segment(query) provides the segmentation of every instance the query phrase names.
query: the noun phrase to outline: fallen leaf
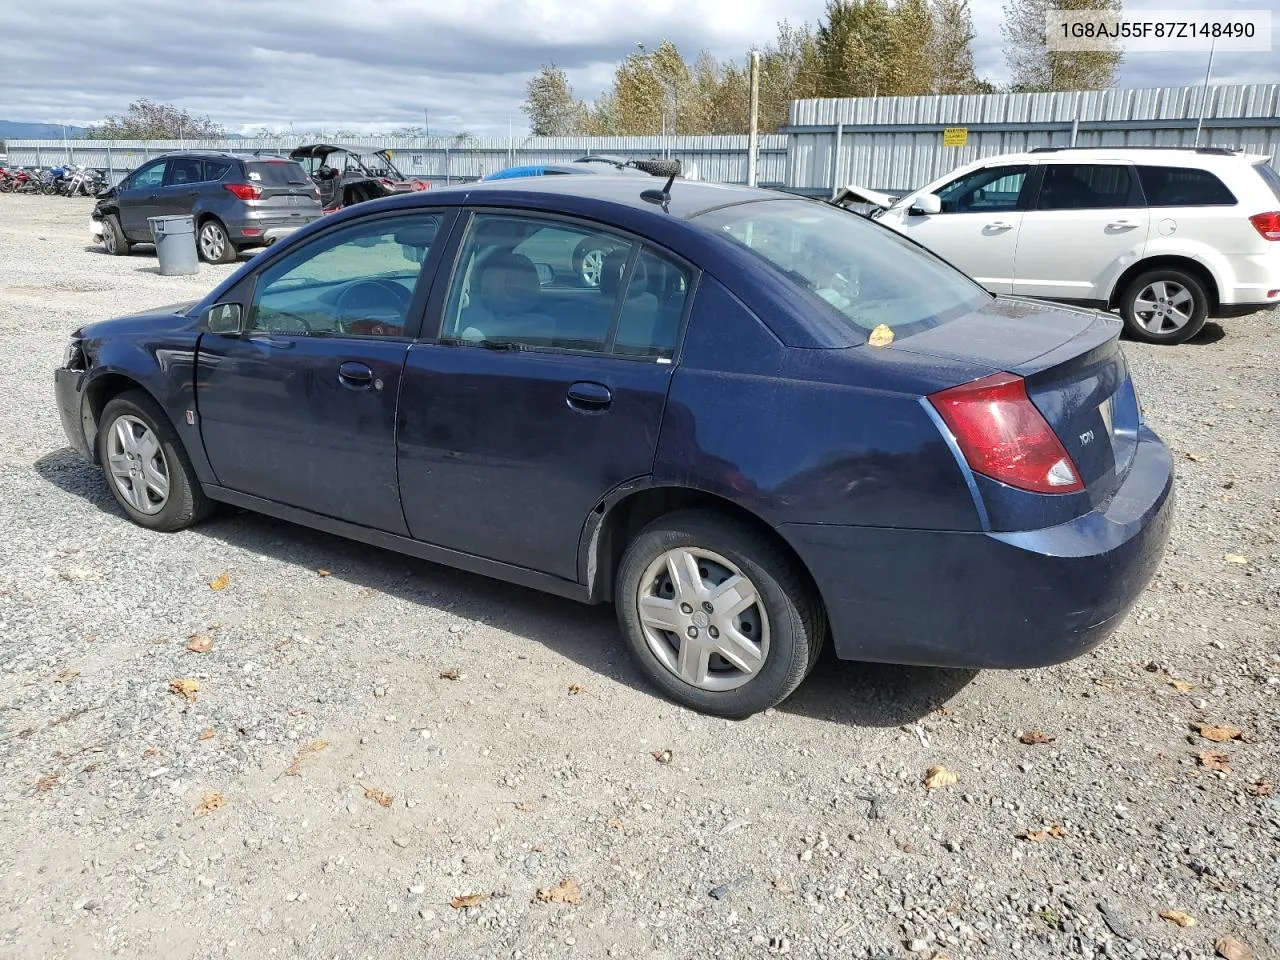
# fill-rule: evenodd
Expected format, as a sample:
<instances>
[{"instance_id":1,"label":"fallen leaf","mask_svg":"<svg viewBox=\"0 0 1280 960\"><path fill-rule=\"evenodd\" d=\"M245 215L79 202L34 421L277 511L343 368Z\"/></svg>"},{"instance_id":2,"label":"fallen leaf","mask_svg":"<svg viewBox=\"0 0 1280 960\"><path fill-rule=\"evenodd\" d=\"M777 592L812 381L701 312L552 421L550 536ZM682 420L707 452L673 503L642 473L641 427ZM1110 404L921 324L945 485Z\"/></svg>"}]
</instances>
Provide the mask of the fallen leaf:
<instances>
[{"instance_id":1,"label":"fallen leaf","mask_svg":"<svg viewBox=\"0 0 1280 960\"><path fill-rule=\"evenodd\" d=\"M1194 685L1186 681L1170 678L1167 683L1179 693L1188 693L1195 689Z\"/></svg>"},{"instance_id":2,"label":"fallen leaf","mask_svg":"<svg viewBox=\"0 0 1280 960\"><path fill-rule=\"evenodd\" d=\"M1201 751L1198 757L1200 765L1209 769L1217 771L1225 771L1229 770L1230 756L1224 752L1218 751Z\"/></svg>"},{"instance_id":3,"label":"fallen leaf","mask_svg":"<svg viewBox=\"0 0 1280 960\"><path fill-rule=\"evenodd\" d=\"M59 673L55 680L56 683L66 683L80 676L80 672L75 670L65 669Z\"/></svg>"},{"instance_id":4,"label":"fallen leaf","mask_svg":"<svg viewBox=\"0 0 1280 960\"><path fill-rule=\"evenodd\" d=\"M1197 453L1188 451L1185 455L1187 459L1196 462L1203 462L1203 456Z\"/></svg>"},{"instance_id":5,"label":"fallen leaf","mask_svg":"<svg viewBox=\"0 0 1280 960\"><path fill-rule=\"evenodd\" d=\"M38 780L35 787L36 793L41 794L49 792L58 783L60 775L56 772L45 775Z\"/></svg>"},{"instance_id":6,"label":"fallen leaf","mask_svg":"<svg viewBox=\"0 0 1280 960\"><path fill-rule=\"evenodd\" d=\"M1024 744L1031 745L1047 744L1055 741L1056 737L1045 733L1039 730L1029 730L1021 733L1018 739Z\"/></svg>"},{"instance_id":7,"label":"fallen leaf","mask_svg":"<svg viewBox=\"0 0 1280 960\"><path fill-rule=\"evenodd\" d=\"M1042 843L1051 838L1060 838L1066 835L1065 829L1059 825L1053 824L1046 828L1031 830L1030 829L1019 835L1019 838L1038 843Z\"/></svg>"},{"instance_id":8,"label":"fallen leaf","mask_svg":"<svg viewBox=\"0 0 1280 960\"><path fill-rule=\"evenodd\" d=\"M1048 831L1051 836L1055 838L1060 838L1066 835L1065 829L1059 825L1055 824L1050 826Z\"/></svg>"},{"instance_id":9,"label":"fallen leaf","mask_svg":"<svg viewBox=\"0 0 1280 960\"><path fill-rule=\"evenodd\" d=\"M1197 922L1195 918L1185 912L1171 909L1164 909L1159 912L1159 916L1181 927L1190 927L1196 925Z\"/></svg>"},{"instance_id":10,"label":"fallen leaf","mask_svg":"<svg viewBox=\"0 0 1280 960\"><path fill-rule=\"evenodd\" d=\"M947 705L941 705L936 708L935 712L941 715L948 716L955 714L955 710Z\"/></svg>"},{"instance_id":11,"label":"fallen leaf","mask_svg":"<svg viewBox=\"0 0 1280 960\"><path fill-rule=\"evenodd\" d=\"M559 903L573 905L581 905L581 893L578 883L572 879L565 879L553 887L538 889L536 899L541 902Z\"/></svg>"},{"instance_id":12,"label":"fallen leaf","mask_svg":"<svg viewBox=\"0 0 1280 960\"><path fill-rule=\"evenodd\" d=\"M373 787L365 787L365 797L377 803L384 808L389 808L393 805L394 797L381 788Z\"/></svg>"},{"instance_id":13,"label":"fallen leaf","mask_svg":"<svg viewBox=\"0 0 1280 960\"><path fill-rule=\"evenodd\" d=\"M149 746L143 753L144 757L155 758L161 756L162 751L158 748L154 746Z\"/></svg>"},{"instance_id":14,"label":"fallen leaf","mask_svg":"<svg viewBox=\"0 0 1280 960\"><path fill-rule=\"evenodd\" d=\"M872 330L868 338L868 344L873 347L887 347L894 341L895 337L894 331L887 324L880 324Z\"/></svg>"},{"instance_id":15,"label":"fallen leaf","mask_svg":"<svg viewBox=\"0 0 1280 960\"><path fill-rule=\"evenodd\" d=\"M214 791L205 792L200 803L194 810L194 816L198 818L203 817L225 805L226 801L225 797L219 793Z\"/></svg>"},{"instance_id":16,"label":"fallen leaf","mask_svg":"<svg viewBox=\"0 0 1280 960\"><path fill-rule=\"evenodd\" d=\"M662 749L664 750L653 751L651 755L655 761L663 765L670 765L673 760L673 751L669 749Z\"/></svg>"},{"instance_id":17,"label":"fallen leaf","mask_svg":"<svg viewBox=\"0 0 1280 960\"><path fill-rule=\"evenodd\" d=\"M214 591L223 591L230 585L230 576L226 573L222 573L208 583L209 588Z\"/></svg>"},{"instance_id":18,"label":"fallen leaf","mask_svg":"<svg viewBox=\"0 0 1280 960\"><path fill-rule=\"evenodd\" d=\"M329 569L323 568L317 570L317 575L323 578L329 577L333 574Z\"/></svg>"},{"instance_id":19,"label":"fallen leaf","mask_svg":"<svg viewBox=\"0 0 1280 960\"><path fill-rule=\"evenodd\" d=\"M170 692L182 697L188 702L194 702L197 698L197 694L201 687L198 680L191 678L178 678L170 681L168 688Z\"/></svg>"},{"instance_id":20,"label":"fallen leaf","mask_svg":"<svg viewBox=\"0 0 1280 960\"><path fill-rule=\"evenodd\" d=\"M1242 738L1242 730L1228 725L1214 726L1201 724L1197 727L1199 735L1203 738L1215 742L1222 743Z\"/></svg>"},{"instance_id":21,"label":"fallen leaf","mask_svg":"<svg viewBox=\"0 0 1280 960\"><path fill-rule=\"evenodd\" d=\"M198 739L200 741L206 741L214 738L217 734L216 729L209 727L200 733Z\"/></svg>"},{"instance_id":22,"label":"fallen leaf","mask_svg":"<svg viewBox=\"0 0 1280 960\"><path fill-rule=\"evenodd\" d=\"M1248 559L1240 555L1232 554L1225 554L1222 559L1226 562L1232 564L1243 565L1249 563Z\"/></svg>"},{"instance_id":23,"label":"fallen leaf","mask_svg":"<svg viewBox=\"0 0 1280 960\"><path fill-rule=\"evenodd\" d=\"M517 802L514 808L518 811L528 813L533 812L535 808L532 804L525 802Z\"/></svg>"},{"instance_id":24,"label":"fallen leaf","mask_svg":"<svg viewBox=\"0 0 1280 960\"><path fill-rule=\"evenodd\" d=\"M193 634L189 638L186 648L189 652L200 654L208 653L212 649L213 643L213 638L207 634Z\"/></svg>"},{"instance_id":25,"label":"fallen leaf","mask_svg":"<svg viewBox=\"0 0 1280 960\"><path fill-rule=\"evenodd\" d=\"M486 893L473 893L465 895L455 896L450 902L451 907L455 909L462 909L476 906L486 901L490 898L490 894Z\"/></svg>"},{"instance_id":26,"label":"fallen leaf","mask_svg":"<svg viewBox=\"0 0 1280 960\"><path fill-rule=\"evenodd\" d=\"M1220 892L1227 893L1231 893L1236 891L1237 887L1233 881L1206 874L1204 874L1201 878L1208 886Z\"/></svg>"},{"instance_id":27,"label":"fallen leaf","mask_svg":"<svg viewBox=\"0 0 1280 960\"><path fill-rule=\"evenodd\" d=\"M773 889L784 894L788 894L793 892L793 888L789 882L785 879L777 876L772 882Z\"/></svg>"},{"instance_id":28,"label":"fallen leaf","mask_svg":"<svg viewBox=\"0 0 1280 960\"><path fill-rule=\"evenodd\" d=\"M1267 780L1260 780L1257 783L1246 788L1246 792L1255 797L1265 797L1272 796L1274 791L1273 784Z\"/></svg>"},{"instance_id":29,"label":"fallen leaf","mask_svg":"<svg viewBox=\"0 0 1280 960\"><path fill-rule=\"evenodd\" d=\"M300 776L302 769L302 764L310 757L327 748L329 744L326 740L316 739L300 748L292 762L282 774L290 776Z\"/></svg>"},{"instance_id":30,"label":"fallen leaf","mask_svg":"<svg viewBox=\"0 0 1280 960\"><path fill-rule=\"evenodd\" d=\"M1215 949L1219 956L1228 960L1254 960L1254 955L1251 949L1235 937L1227 935L1221 938L1215 943Z\"/></svg>"},{"instance_id":31,"label":"fallen leaf","mask_svg":"<svg viewBox=\"0 0 1280 960\"><path fill-rule=\"evenodd\" d=\"M935 765L926 772L924 784L927 790L931 790L956 784L959 778L957 774L940 765Z\"/></svg>"},{"instance_id":32,"label":"fallen leaf","mask_svg":"<svg viewBox=\"0 0 1280 960\"><path fill-rule=\"evenodd\" d=\"M613 829L621 831L625 828L624 822L620 819L616 817L610 817L606 822L607 826Z\"/></svg>"},{"instance_id":33,"label":"fallen leaf","mask_svg":"<svg viewBox=\"0 0 1280 960\"><path fill-rule=\"evenodd\" d=\"M443 671L439 674L440 679L451 680L456 681L461 679L461 675L456 668L450 668Z\"/></svg>"},{"instance_id":34,"label":"fallen leaf","mask_svg":"<svg viewBox=\"0 0 1280 960\"><path fill-rule=\"evenodd\" d=\"M569 686L568 689L569 694L574 695L580 694L583 690L583 688L580 684L574 683Z\"/></svg>"}]
</instances>

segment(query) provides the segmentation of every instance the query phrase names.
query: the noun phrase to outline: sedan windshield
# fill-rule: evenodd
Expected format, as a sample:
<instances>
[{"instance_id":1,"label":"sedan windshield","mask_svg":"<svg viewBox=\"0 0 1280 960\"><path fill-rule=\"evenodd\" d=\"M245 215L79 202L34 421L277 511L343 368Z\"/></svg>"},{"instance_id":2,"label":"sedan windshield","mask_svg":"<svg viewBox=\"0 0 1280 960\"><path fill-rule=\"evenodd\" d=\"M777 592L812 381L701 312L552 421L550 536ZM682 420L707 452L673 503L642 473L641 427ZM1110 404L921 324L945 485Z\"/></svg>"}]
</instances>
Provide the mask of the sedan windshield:
<instances>
[{"instance_id":1,"label":"sedan windshield","mask_svg":"<svg viewBox=\"0 0 1280 960\"><path fill-rule=\"evenodd\" d=\"M937 325L978 309L990 296L980 286L940 259L889 230L858 215L820 203L797 199L751 202L712 210L694 217L694 221L725 236L779 270L812 297L829 304L840 317L864 333L885 323L901 336Z\"/></svg>"}]
</instances>

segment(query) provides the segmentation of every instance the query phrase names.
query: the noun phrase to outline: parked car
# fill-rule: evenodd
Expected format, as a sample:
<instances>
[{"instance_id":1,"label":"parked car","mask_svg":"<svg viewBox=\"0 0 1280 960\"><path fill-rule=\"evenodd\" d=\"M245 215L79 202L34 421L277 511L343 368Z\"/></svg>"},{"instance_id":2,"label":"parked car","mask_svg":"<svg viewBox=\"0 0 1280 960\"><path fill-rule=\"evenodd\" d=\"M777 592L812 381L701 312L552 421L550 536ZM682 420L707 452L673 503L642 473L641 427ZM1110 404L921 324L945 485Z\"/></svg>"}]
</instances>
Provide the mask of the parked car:
<instances>
[{"instance_id":1,"label":"parked car","mask_svg":"<svg viewBox=\"0 0 1280 960\"><path fill-rule=\"evenodd\" d=\"M294 149L289 156L305 168L319 189L324 209L331 211L379 197L400 193L421 191L430 188L427 180L407 177L392 163L391 150L326 144L309 144Z\"/></svg>"},{"instance_id":2,"label":"parked car","mask_svg":"<svg viewBox=\"0 0 1280 960\"><path fill-rule=\"evenodd\" d=\"M375 200L322 219L250 261L199 302L84 326L73 334L54 386L69 443L104 467L110 489L128 518L157 532L189 528L221 501L372 544L590 603L613 600L625 641L652 682L679 703L718 715L745 716L786 698L814 666L829 635L840 658L960 667L1031 667L1061 662L1091 649L1115 629L1160 564L1173 510L1171 454L1144 422L1118 341L1121 323L1101 312L996 298L937 257L882 225L814 201L740 187L679 182L654 190L631 178L586 176L501 181ZM596 288L559 283L533 256L566 258L587 237L605 237L615 250Z\"/></svg>"},{"instance_id":3,"label":"parked car","mask_svg":"<svg viewBox=\"0 0 1280 960\"><path fill-rule=\"evenodd\" d=\"M91 215L91 232L110 255L129 255L134 244L154 242L148 221L150 217L188 215L195 218L198 254L209 263L232 263L240 250L271 244L323 215L317 192L298 163L278 157L248 157L221 153L177 152L151 160L128 174L122 181L102 194Z\"/></svg>"},{"instance_id":4,"label":"parked car","mask_svg":"<svg viewBox=\"0 0 1280 960\"><path fill-rule=\"evenodd\" d=\"M567 163L524 164L498 170L481 177L482 181L542 176L595 174L633 176L651 175L664 177L682 175L682 161L665 159L631 159L598 154L585 156ZM686 174L685 179L697 179Z\"/></svg>"},{"instance_id":5,"label":"parked car","mask_svg":"<svg viewBox=\"0 0 1280 960\"><path fill-rule=\"evenodd\" d=\"M1119 310L1131 336L1150 343L1177 344L1196 335L1209 317L1234 317L1280 304L1280 176L1269 164L1269 158L1222 149L1040 148L1032 152L987 158L968 165L900 199L854 186L839 192L838 203L870 202L879 221L929 247L996 293L1024 295Z\"/></svg>"}]
</instances>

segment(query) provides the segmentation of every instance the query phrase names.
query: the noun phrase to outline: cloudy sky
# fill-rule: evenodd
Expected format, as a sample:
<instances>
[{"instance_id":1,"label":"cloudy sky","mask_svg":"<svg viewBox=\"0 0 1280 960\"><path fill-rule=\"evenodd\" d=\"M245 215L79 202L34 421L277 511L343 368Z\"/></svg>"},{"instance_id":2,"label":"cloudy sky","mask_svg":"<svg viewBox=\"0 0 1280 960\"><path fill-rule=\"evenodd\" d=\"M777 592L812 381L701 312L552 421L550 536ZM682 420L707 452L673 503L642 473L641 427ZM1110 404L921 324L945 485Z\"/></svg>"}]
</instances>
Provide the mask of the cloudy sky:
<instances>
[{"instance_id":1,"label":"cloudy sky","mask_svg":"<svg viewBox=\"0 0 1280 960\"><path fill-rule=\"evenodd\" d=\"M429 0L205 0L204 7L167 0L59 0L49 3L0 0L0 119L86 124L120 111L140 96L171 102L239 131L271 128L379 130L422 123L427 108L433 132L505 133L509 119L521 131L524 83L540 64L553 61L566 68L579 96L594 96L608 85L616 64L641 41L651 45L668 37L690 55L704 48L721 57L741 57L751 46L771 40L778 19L816 20L825 0L473 0L436 3ZM1201 83L1205 54L1130 54L1122 70L1121 85L1129 87ZM979 74L998 82L1007 76L1001 48L1001 0L972 0ZM1217 83L1280 81L1280 44L1270 54L1218 53L1213 77ZM1127 0L1128 10L1219 7L1269 9L1280 27L1280 0Z\"/></svg>"}]
</instances>

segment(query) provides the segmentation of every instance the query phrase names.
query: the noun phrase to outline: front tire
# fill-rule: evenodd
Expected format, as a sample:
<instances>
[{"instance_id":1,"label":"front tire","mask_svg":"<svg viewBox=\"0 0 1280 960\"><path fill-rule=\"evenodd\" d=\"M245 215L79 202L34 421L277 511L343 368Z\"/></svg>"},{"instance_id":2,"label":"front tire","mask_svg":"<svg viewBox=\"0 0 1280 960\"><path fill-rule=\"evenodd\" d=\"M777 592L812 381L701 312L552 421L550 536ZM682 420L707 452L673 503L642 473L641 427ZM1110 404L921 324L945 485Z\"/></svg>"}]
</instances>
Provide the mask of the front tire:
<instances>
[{"instance_id":1,"label":"front tire","mask_svg":"<svg viewBox=\"0 0 1280 960\"><path fill-rule=\"evenodd\" d=\"M115 215L108 215L102 220L103 226L102 241L107 254L115 256L125 256L130 253L132 245L125 235Z\"/></svg>"},{"instance_id":2,"label":"front tire","mask_svg":"<svg viewBox=\"0 0 1280 960\"><path fill-rule=\"evenodd\" d=\"M96 440L97 455L112 493L132 521L151 530L170 532L186 528L205 518L213 508L199 484L179 437L159 405L146 392L135 390L117 396L107 403L100 419Z\"/></svg>"},{"instance_id":3,"label":"front tire","mask_svg":"<svg viewBox=\"0 0 1280 960\"><path fill-rule=\"evenodd\" d=\"M731 718L744 718L781 702L795 690L816 660L825 639L826 622L816 596L790 558L768 539L741 525L704 511L683 511L657 519L638 534L624 554L615 585L615 603L620 626L632 654L647 675L670 699L700 712Z\"/></svg>"},{"instance_id":4,"label":"front tire","mask_svg":"<svg viewBox=\"0 0 1280 960\"><path fill-rule=\"evenodd\" d=\"M236 261L238 252L230 239L224 226L218 220L211 218L204 221L199 228L197 240L197 247L201 259L208 263L226 264Z\"/></svg>"},{"instance_id":5,"label":"front tire","mask_svg":"<svg viewBox=\"0 0 1280 960\"><path fill-rule=\"evenodd\" d=\"M1176 269L1156 269L1137 276L1128 286L1122 296L1120 307L1126 329L1133 338L1147 343L1172 345L1184 342L1199 333L1207 319L1210 303L1209 295L1202 281L1192 274Z\"/></svg>"}]
</instances>

